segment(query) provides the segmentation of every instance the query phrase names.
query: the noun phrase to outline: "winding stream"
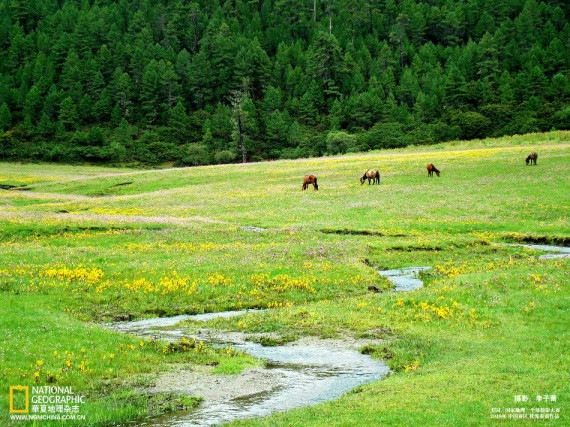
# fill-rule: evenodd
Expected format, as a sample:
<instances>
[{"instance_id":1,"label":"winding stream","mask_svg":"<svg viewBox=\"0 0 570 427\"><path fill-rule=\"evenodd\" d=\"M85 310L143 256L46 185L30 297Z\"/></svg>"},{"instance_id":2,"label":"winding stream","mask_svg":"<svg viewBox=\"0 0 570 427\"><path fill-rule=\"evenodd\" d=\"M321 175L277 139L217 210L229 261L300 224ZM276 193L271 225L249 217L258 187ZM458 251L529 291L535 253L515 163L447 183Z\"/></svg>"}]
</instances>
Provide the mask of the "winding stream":
<instances>
[{"instance_id":1,"label":"winding stream","mask_svg":"<svg viewBox=\"0 0 570 427\"><path fill-rule=\"evenodd\" d=\"M245 371L238 375L195 375L182 372L173 374L168 385L177 391L192 395L208 395L199 407L189 412L170 414L147 421L140 425L153 426L177 426L216 425L240 419L266 416L274 413L335 399L358 386L380 379L388 374L389 368L384 362L373 360L370 356L359 353L357 342L348 343L344 340L302 339L294 343L278 346L265 347L258 343L248 341L249 334L206 330L196 338L210 342L214 345L230 345L239 350L266 361L266 367ZM140 336L146 336L173 341L189 335L182 330L174 327L183 320L205 321L242 315L262 310L242 310L148 319L131 322L120 322L111 326L115 330ZM396 292L410 292L424 285L418 277L419 273L431 268L424 266L381 271L377 273L393 282ZM557 246L524 244L519 246L550 253L541 255L539 259L565 258L570 256L570 248Z\"/></svg>"},{"instance_id":2,"label":"winding stream","mask_svg":"<svg viewBox=\"0 0 570 427\"><path fill-rule=\"evenodd\" d=\"M345 340L302 339L294 343L278 346L265 346L248 340L248 334L206 330L196 337L216 345L228 345L267 362L265 368L243 373L235 376L222 376L212 384L196 384L211 381L218 376L210 375L202 377L182 372L165 381L168 389L192 395L208 395L197 409L182 413L170 414L147 421L142 426L175 426L216 425L239 419L264 416L298 407L312 405L337 398L360 385L381 379L388 374L390 368L386 364L358 351L359 344ZM189 335L181 328L175 328L183 320L205 321L242 315L262 310L242 310L146 319L135 321L114 323L111 328L121 332L171 341ZM395 283L395 291L411 291L423 285L417 274L430 267L409 267L401 269L377 272Z\"/></svg>"},{"instance_id":3,"label":"winding stream","mask_svg":"<svg viewBox=\"0 0 570 427\"><path fill-rule=\"evenodd\" d=\"M236 349L267 361L266 368L258 370L258 379L254 375L242 382L239 377L248 373L240 374L229 380L229 387L244 387L243 392L226 398L223 391L206 398L198 408L188 412L156 418L143 424L155 426L176 426L215 425L239 419L266 416L273 413L335 399L358 386L382 378L390 371L385 363L360 353L355 345L346 344L340 340L302 339L294 343L280 346L268 347L247 340L248 334L215 332L196 336L217 345L230 345ZM116 330L141 336L152 336L160 339L173 340L187 335L180 329L160 329L173 326L183 320L205 321L220 317L232 317L256 311L250 310L148 319L134 322L123 322L112 325ZM174 381L175 390L192 394L196 389L196 384L184 383L184 376L180 375ZM217 387L227 379L219 379L213 387ZM262 380L258 387L250 383Z\"/></svg>"}]
</instances>

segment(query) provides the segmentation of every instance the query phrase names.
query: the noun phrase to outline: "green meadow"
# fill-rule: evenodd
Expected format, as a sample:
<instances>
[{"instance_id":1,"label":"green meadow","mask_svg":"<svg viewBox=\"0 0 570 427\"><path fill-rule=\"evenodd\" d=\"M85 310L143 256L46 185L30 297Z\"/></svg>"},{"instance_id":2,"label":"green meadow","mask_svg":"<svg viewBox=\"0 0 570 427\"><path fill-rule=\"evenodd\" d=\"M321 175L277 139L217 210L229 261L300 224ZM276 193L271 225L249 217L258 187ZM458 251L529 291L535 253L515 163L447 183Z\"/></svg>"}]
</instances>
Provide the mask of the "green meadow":
<instances>
[{"instance_id":1,"label":"green meadow","mask_svg":"<svg viewBox=\"0 0 570 427\"><path fill-rule=\"evenodd\" d=\"M462 141L332 157L245 164L146 170L94 166L0 163L0 194L0 369L0 424L10 424L7 398L9 385L69 385L87 395L84 425L124 424L199 405L200 396L148 392L158 374L176 367L215 364L212 375L233 375L262 362L228 347L216 348L192 339L171 343L119 334L101 325L112 321L263 307L265 312L209 322L212 328L250 332L273 332L290 340L305 336L378 338L378 344L361 349L388 363L393 373L381 381L360 387L338 400L236 424L253 425L445 425L534 424L536 420L492 420L492 408L560 408L555 425L567 425L570 394L568 313L570 308L568 259L539 259L540 252L515 245L523 243L570 245L570 132L561 131L484 140ZM430 265L421 276L426 286L409 294L389 292L392 285L375 270ZM360 185L359 178L370 167L381 170L381 186ZM304 175L317 175L320 191L300 191ZM441 177L428 178L425 164L432 162L441 170ZM532 150L539 154L537 166L526 166L524 159ZM538 402L536 396L556 396L556 402ZM374 285L384 292L372 293L367 288ZM514 401L520 395L529 396L526 402Z\"/></svg>"}]
</instances>

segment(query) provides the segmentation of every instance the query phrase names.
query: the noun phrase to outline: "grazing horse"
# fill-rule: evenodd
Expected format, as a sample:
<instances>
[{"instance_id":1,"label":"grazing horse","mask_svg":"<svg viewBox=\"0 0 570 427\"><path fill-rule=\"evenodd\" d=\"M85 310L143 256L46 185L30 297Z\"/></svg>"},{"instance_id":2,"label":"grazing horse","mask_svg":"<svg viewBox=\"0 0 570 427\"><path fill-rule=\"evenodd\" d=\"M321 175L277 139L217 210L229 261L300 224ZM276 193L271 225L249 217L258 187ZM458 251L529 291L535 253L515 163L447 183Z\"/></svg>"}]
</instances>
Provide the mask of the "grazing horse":
<instances>
[{"instance_id":1,"label":"grazing horse","mask_svg":"<svg viewBox=\"0 0 570 427\"><path fill-rule=\"evenodd\" d=\"M370 186L371 179L373 184L378 183L376 184L380 184L380 175L379 171L375 170L369 170L360 178L361 186L368 178L368 183Z\"/></svg>"},{"instance_id":2,"label":"grazing horse","mask_svg":"<svg viewBox=\"0 0 570 427\"><path fill-rule=\"evenodd\" d=\"M313 185L315 190L318 190L317 177L314 175L308 175L304 177L304 181L303 183L302 190L306 190L307 189L309 185Z\"/></svg>"},{"instance_id":3,"label":"grazing horse","mask_svg":"<svg viewBox=\"0 0 570 427\"><path fill-rule=\"evenodd\" d=\"M537 159L538 155L536 152L532 152L526 159L526 165L532 164L536 165L537 163Z\"/></svg>"},{"instance_id":4,"label":"grazing horse","mask_svg":"<svg viewBox=\"0 0 570 427\"><path fill-rule=\"evenodd\" d=\"M434 163L430 163L426 165L428 173L428 177L432 177L434 172L435 172L438 177L440 176L440 171L432 164Z\"/></svg>"}]
</instances>

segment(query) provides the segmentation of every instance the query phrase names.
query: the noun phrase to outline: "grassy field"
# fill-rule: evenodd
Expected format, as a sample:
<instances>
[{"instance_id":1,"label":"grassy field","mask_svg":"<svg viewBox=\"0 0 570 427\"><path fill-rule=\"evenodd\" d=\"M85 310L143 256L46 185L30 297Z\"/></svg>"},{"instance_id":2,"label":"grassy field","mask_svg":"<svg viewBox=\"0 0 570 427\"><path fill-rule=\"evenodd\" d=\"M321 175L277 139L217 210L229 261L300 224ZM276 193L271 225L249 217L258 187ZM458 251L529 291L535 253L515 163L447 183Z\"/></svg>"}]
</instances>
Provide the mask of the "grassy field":
<instances>
[{"instance_id":1,"label":"grassy field","mask_svg":"<svg viewBox=\"0 0 570 427\"><path fill-rule=\"evenodd\" d=\"M244 423L254 425L355 425L489 425L493 408L539 407L560 408L557 426L569 423L568 259L538 260L538 252L503 243L537 242L570 245L570 132L553 132L488 140L451 143L337 157L252 164L152 170L136 170L54 165L0 164L0 185L10 190L0 190L0 381L4 397L10 385L70 385L88 395L88 403L83 410L89 425L122 423L197 404L200 400L173 394L148 395L146 391L157 374L179 364L217 364L214 374L231 374L260 362L227 348L213 348L198 342L167 343L124 336L101 327L99 323L125 319L247 308L271 308L262 314L212 321L213 327L245 331L272 331L292 338L305 335L385 338L387 343L363 350L388 361L395 374L384 380L360 388L336 401ZM424 265L433 267L423 275L425 287L410 294L368 293L369 284L388 290L391 284L374 270ZM358 179L368 167L381 170L381 186L360 185ZM319 191L301 191L302 177L311 172L319 177ZM8 423L8 398L0 398L0 424ZM442 171L441 177L428 178L425 164L432 162ZM524 159L531 150L539 153L538 166L525 166ZM537 402L536 395L556 395L556 402ZM513 426L537 421L505 420ZM514 402L520 394L530 397L526 403Z\"/></svg>"}]
</instances>

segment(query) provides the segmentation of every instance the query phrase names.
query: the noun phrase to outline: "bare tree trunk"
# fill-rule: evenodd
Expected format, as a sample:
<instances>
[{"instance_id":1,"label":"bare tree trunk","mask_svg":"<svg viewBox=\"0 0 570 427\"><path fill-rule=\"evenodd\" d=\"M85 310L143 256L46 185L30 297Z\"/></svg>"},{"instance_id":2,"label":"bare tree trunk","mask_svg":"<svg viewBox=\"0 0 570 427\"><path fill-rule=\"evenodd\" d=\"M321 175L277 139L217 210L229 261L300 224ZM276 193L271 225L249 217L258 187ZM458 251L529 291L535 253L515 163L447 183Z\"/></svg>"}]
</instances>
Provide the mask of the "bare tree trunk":
<instances>
[{"instance_id":1,"label":"bare tree trunk","mask_svg":"<svg viewBox=\"0 0 570 427\"><path fill-rule=\"evenodd\" d=\"M238 122L239 142L240 149L242 156L242 163L246 163L247 160L246 155L246 151L244 141L242 126L241 113L239 113L238 116Z\"/></svg>"},{"instance_id":2,"label":"bare tree trunk","mask_svg":"<svg viewBox=\"0 0 570 427\"><path fill-rule=\"evenodd\" d=\"M317 0L313 0L313 21L316 22L316 14L317 4Z\"/></svg>"},{"instance_id":3,"label":"bare tree trunk","mask_svg":"<svg viewBox=\"0 0 570 427\"><path fill-rule=\"evenodd\" d=\"M329 0L327 10L328 8L329 22L329 34L332 34L332 14L333 4L334 0Z\"/></svg>"}]
</instances>

